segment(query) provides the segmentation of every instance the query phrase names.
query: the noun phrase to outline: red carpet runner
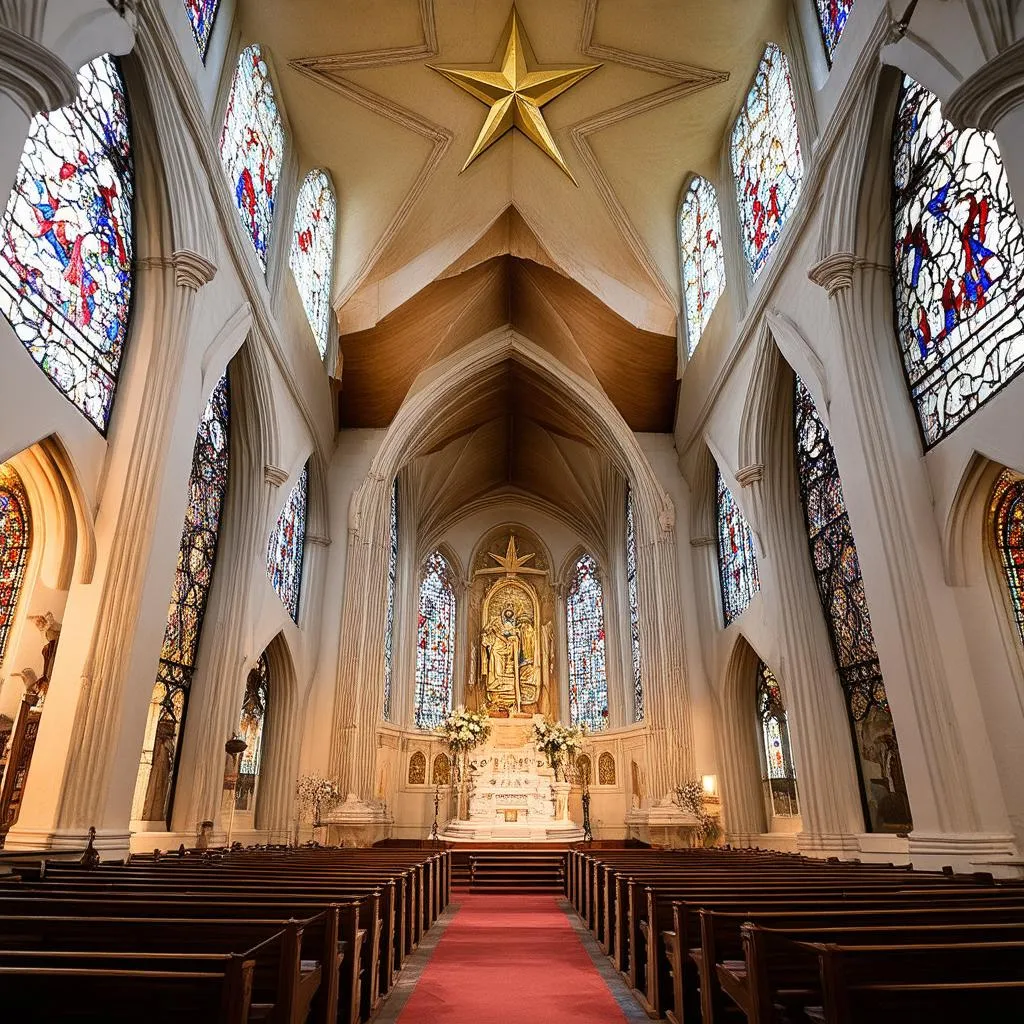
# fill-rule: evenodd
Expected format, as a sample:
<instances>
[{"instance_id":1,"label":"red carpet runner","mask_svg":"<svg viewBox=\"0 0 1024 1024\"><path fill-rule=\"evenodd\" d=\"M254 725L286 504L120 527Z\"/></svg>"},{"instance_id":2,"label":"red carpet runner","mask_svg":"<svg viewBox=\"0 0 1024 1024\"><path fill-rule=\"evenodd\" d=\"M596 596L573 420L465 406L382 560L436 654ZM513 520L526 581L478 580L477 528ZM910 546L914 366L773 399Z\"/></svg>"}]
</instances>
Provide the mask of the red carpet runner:
<instances>
[{"instance_id":1,"label":"red carpet runner","mask_svg":"<svg viewBox=\"0 0 1024 1024\"><path fill-rule=\"evenodd\" d=\"M430 961L398 1019L399 1024L623 1024L627 1020L553 896L478 895L458 894L452 900L462 905L437 944Z\"/></svg>"}]
</instances>

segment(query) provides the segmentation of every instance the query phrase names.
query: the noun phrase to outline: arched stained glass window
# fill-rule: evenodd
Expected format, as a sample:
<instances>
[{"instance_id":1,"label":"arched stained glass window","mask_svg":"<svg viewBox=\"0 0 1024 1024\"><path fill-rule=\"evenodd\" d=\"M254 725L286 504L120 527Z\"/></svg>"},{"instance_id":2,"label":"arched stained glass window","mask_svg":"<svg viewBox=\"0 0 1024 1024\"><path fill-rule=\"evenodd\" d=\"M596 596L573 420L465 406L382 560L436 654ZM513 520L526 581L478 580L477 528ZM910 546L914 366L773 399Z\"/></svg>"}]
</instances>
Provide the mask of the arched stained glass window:
<instances>
[{"instance_id":1,"label":"arched stained glass window","mask_svg":"<svg viewBox=\"0 0 1024 1024\"><path fill-rule=\"evenodd\" d=\"M241 755L235 794L235 809L239 811L254 811L264 750L264 736L269 706L270 672L268 659L265 651L248 675L244 693L237 733L246 743L246 748Z\"/></svg>"},{"instance_id":2,"label":"arched stained glass window","mask_svg":"<svg viewBox=\"0 0 1024 1024\"><path fill-rule=\"evenodd\" d=\"M818 18L827 57L830 65L855 0L816 0Z\"/></svg>"},{"instance_id":3,"label":"arched stained glass window","mask_svg":"<svg viewBox=\"0 0 1024 1024\"><path fill-rule=\"evenodd\" d=\"M846 700L866 816L871 832L908 832L912 827L910 808L895 732L875 644L864 584L834 451L826 427L817 414L812 395L800 379L796 378L794 403L796 459L802 505L810 544L811 562L837 668Z\"/></svg>"},{"instance_id":4,"label":"arched stained glass window","mask_svg":"<svg viewBox=\"0 0 1024 1024\"><path fill-rule=\"evenodd\" d=\"M760 588L757 560L752 533L744 515L736 503L720 472L716 471L717 512L718 534L718 556L724 620L726 627L743 612Z\"/></svg>"},{"instance_id":5,"label":"arched stained glass window","mask_svg":"<svg viewBox=\"0 0 1024 1024\"><path fill-rule=\"evenodd\" d=\"M1004 470L998 477L990 499L989 514L993 540L998 553L1012 608L1018 634L1024 644L1024 479L1010 470ZM2 654L2 641L0 641L0 654Z\"/></svg>"},{"instance_id":6,"label":"arched stained glass window","mask_svg":"<svg viewBox=\"0 0 1024 1024\"><path fill-rule=\"evenodd\" d=\"M32 538L32 528L29 501L19 474L9 464L0 464L0 662L2 662L16 611L30 551Z\"/></svg>"},{"instance_id":7,"label":"arched stained glass window","mask_svg":"<svg viewBox=\"0 0 1024 1024\"><path fill-rule=\"evenodd\" d=\"M804 170L799 137L796 106L788 58L773 42L766 47L744 106L733 127L731 138L731 156L744 249L752 276L755 280L765 265L800 194Z\"/></svg>"},{"instance_id":8,"label":"arched stained glass window","mask_svg":"<svg viewBox=\"0 0 1024 1024\"><path fill-rule=\"evenodd\" d=\"M766 808L773 816L794 816L799 814L795 769L791 749L785 709L778 680L763 662L758 665L757 690L757 710L765 792Z\"/></svg>"},{"instance_id":9,"label":"arched stained glass window","mask_svg":"<svg viewBox=\"0 0 1024 1024\"><path fill-rule=\"evenodd\" d=\"M1024 238L994 135L973 129L957 130L943 118L938 99L911 78L904 77L893 130L894 248L893 278L895 327L910 395L915 406L926 449L940 441L1024 369Z\"/></svg>"},{"instance_id":10,"label":"arched stained glass window","mask_svg":"<svg viewBox=\"0 0 1024 1024\"><path fill-rule=\"evenodd\" d=\"M215 565L229 470L229 385L226 373L214 388L199 425L188 486L188 499L158 670L152 697L133 803L133 819L150 822L169 821L183 727Z\"/></svg>"},{"instance_id":11,"label":"arched stained glass window","mask_svg":"<svg viewBox=\"0 0 1024 1024\"><path fill-rule=\"evenodd\" d=\"M53 383L103 434L107 430L129 327L133 279L133 218L134 172L128 106L123 78L114 59L103 55L78 72L79 95L71 105L33 118L3 222L0 257L0 309L25 347Z\"/></svg>"},{"instance_id":12,"label":"arched stained glass window","mask_svg":"<svg viewBox=\"0 0 1024 1024\"><path fill-rule=\"evenodd\" d=\"M204 61L220 0L184 0L184 5L200 56Z\"/></svg>"},{"instance_id":13,"label":"arched stained glass window","mask_svg":"<svg viewBox=\"0 0 1024 1024\"><path fill-rule=\"evenodd\" d=\"M716 189L706 178L697 176L690 182L680 213L680 258L686 317L687 349L691 356L703 333L705 327L725 286L725 264L721 236L721 221Z\"/></svg>"},{"instance_id":14,"label":"arched stained glass window","mask_svg":"<svg viewBox=\"0 0 1024 1024\"><path fill-rule=\"evenodd\" d=\"M336 200L330 181L322 170L313 170L306 176L297 198L291 251L289 263L311 328L321 357L326 356L331 318L330 296L332 276L336 217Z\"/></svg>"},{"instance_id":15,"label":"arched stained glass window","mask_svg":"<svg viewBox=\"0 0 1024 1024\"><path fill-rule=\"evenodd\" d=\"M602 584L598 578L596 561L589 555L583 555L576 564L573 578L566 601L569 673L569 694L571 723L576 726L584 726L590 731L602 730L607 724L608 702Z\"/></svg>"},{"instance_id":16,"label":"arched stained glass window","mask_svg":"<svg viewBox=\"0 0 1024 1024\"><path fill-rule=\"evenodd\" d=\"M630 616L631 655L634 687L634 720L638 722L644 719L644 696L641 666L641 654L636 541L632 497L632 490L627 487L625 518L626 532L626 565L627 588Z\"/></svg>"},{"instance_id":17,"label":"arched stained glass window","mask_svg":"<svg viewBox=\"0 0 1024 1024\"><path fill-rule=\"evenodd\" d=\"M420 588L417 634L414 717L417 728L434 729L440 726L452 709L452 692L456 615L456 599L451 580L451 569L443 555L436 551L427 559Z\"/></svg>"},{"instance_id":18,"label":"arched stained glass window","mask_svg":"<svg viewBox=\"0 0 1024 1024\"><path fill-rule=\"evenodd\" d=\"M385 720L391 720L392 702L392 677L395 597L396 593L398 550L398 483L397 478L393 484L391 495L389 529L389 551L384 639L384 681L383 716Z\"/></svg>"},{"instance_id":19,"label":"arched stained glass window","mask_svg":"<svg viewBox=\"0 0 1024 1024\"><path fill-rule=\"evenodd\" d=\"M221 160L230 182L241 221L250 238L262 268L266 270L276 196L283 158L284 134L268 67L259 46L251 45L240 54L233 80L220 141Z\"/></svg>"},{"instance_id":20,"label":"arched stained glass window","mask_svg":"<svg viewBox=\"0 0 1024 1024\"><path fill-rule=\"evenodd\" d=\"M308 494L308 462L303 468L282 509L269 542L267 556L267 573L273 587L293 619L297 624L301 591Z\"/></svg>"}]
</instances>

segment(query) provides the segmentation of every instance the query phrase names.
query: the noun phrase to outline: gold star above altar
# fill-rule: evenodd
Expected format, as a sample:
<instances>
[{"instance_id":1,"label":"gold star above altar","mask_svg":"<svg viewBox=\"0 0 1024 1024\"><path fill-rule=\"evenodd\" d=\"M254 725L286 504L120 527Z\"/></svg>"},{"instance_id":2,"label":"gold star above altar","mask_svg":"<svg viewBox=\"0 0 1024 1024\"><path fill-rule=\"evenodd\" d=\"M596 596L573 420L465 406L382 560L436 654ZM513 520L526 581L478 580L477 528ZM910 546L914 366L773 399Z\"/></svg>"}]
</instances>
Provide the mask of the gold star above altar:
<instances>
[{"instance_id":1,"label":"gold star above altar","mask_svg":"<svg viewBox=\"0 0 1024 1024\"><path fill-rule=\"evenodd\" d=\"M487 575L504 573L508 575L523 574L529 574L546 575L546 570L534 568L527 568L526 564L536 557L535 553L519 555L514 534L510 534L505 556L489 552L489 557L495 560L497 566L478 569L475 575Z\"/></svg>"},{"instance_id":2,"label":"gold star above altar","mask_svg":"<svg viewBox=\"0 0 1024 1024\"><path fill-rule=\"evenodd\" d=\"M599 64L545 71L531 71L527 68L524 45L526 38L519 25L517 13L513 6L501 67L499 71L480 71L429 65L435 70L485 104L490 108L470 154L463 167L463 171L482 153L513 127L517 128L555 162L576 185L576 181L568 168L552 136L541 111L542 107L598 68Z\"/></svg>"}]
</instances>

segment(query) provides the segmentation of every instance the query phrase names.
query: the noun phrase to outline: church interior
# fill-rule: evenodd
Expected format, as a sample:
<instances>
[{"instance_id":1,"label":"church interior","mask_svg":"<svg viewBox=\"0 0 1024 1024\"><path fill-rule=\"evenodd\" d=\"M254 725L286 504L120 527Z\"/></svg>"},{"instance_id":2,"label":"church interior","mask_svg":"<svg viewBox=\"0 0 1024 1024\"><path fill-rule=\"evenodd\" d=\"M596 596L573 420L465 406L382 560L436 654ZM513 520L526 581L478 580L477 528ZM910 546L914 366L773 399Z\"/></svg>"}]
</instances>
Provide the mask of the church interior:
<instances>
[{"instance_id":1,"label":"church interior","mask_svg":"<svg viewBox=\"0 0 1024 1024\"><path fill-rule=\"evenodd\" d=\"M667 1019L675 1024L1007 1020L1024 1018L1024 420L1024 172L1024 2L1011 0L11 0L0 6L0 436L0 1019L15 1021L393 1022L604 1022Z\"/></svg>"}]
</instances>

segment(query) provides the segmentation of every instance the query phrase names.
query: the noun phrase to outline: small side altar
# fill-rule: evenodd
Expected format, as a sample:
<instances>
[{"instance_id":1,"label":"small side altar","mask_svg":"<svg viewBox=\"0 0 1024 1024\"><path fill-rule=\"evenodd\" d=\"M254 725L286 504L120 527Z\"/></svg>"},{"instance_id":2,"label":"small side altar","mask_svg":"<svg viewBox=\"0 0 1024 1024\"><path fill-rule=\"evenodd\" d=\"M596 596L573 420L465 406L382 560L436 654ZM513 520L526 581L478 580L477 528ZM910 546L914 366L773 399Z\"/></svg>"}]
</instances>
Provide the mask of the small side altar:
<instances>
[{"instance_id":1,"label":"small side altar","mask_svg":"<svg viewBox=\"0 0 1024 1024\"><path fill-rule=\"evenodd\" d=\"M441 834L443 840L451 842L464 841L553 842L564 843L582 841L584 834L582 828L570 820L568 814L569 782L555 781L555 773L535 747L531 734L534 721L544 721L541 715L490 719L491 733L486 742L468 757L468 820L453 819Z\"/></svg>"}]
</instances>

